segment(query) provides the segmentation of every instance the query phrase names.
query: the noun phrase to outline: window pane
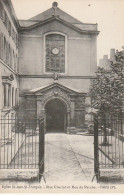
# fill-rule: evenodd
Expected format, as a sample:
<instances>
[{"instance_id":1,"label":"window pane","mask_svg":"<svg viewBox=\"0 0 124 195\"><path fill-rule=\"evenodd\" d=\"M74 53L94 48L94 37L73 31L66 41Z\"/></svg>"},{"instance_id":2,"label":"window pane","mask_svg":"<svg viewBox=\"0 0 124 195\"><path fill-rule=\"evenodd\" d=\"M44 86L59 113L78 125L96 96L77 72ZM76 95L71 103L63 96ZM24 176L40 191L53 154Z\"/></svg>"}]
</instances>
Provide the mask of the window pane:
<instances>
[{"instance_id":1,"label":"window pane","mask_svg":"<svg viewBox=\"0 0 124 195\"><path fill-rule=\"evenodd\" d=\"M65 71L65 37L61 35L57 34L51 34L46 36L46 72L57 72L64 73Z\"/></svg>"}]
</instances>

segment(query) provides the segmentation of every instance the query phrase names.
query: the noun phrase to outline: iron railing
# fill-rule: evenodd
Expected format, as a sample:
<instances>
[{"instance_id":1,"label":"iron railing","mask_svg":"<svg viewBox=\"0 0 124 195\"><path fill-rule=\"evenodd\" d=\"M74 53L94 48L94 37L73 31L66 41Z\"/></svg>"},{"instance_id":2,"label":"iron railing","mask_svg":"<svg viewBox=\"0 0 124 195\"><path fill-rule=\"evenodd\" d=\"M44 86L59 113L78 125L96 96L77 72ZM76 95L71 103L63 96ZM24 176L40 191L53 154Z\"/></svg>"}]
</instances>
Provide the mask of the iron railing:
<instances>
[{"instance_id":1,"label":"iron railing","mask_svg":"<svg viewBox=\"0 0 124 195\"><path fill-rule=\"evenodd\" d=\"M121 117L114 117L110 116L103 118L95 115L94 124L94 170L97 177L97 181L99 181L100 177L100 170L103 169L110 168L108 169L116 168L121 169L119 168L124 168L124 119Z\"/></svg>"},{"instance_id":2,"label":"iron railing","mask_svg":"<svg viewBox=\"0 0 124 195\"><path fill-rule=\"evenodd\" d=\"M1 117L0 120L0 169L39 169L40 173L44 174L43 173L44 169L44 120L32 119L9 118L9 116L5 116L7 117ZM41 164L41 159L42 161L42 167ZM42 146L43 148L41 151Z\"/></svg>"}]
</instances>

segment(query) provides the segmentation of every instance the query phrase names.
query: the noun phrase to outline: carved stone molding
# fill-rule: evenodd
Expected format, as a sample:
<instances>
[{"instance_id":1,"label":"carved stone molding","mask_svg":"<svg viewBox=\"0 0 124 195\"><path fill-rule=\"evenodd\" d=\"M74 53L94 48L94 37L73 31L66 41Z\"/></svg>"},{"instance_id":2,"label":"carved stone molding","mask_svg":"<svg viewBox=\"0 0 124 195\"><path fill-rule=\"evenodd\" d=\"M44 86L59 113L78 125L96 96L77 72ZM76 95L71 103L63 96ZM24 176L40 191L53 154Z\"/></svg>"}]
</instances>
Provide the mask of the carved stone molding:
<instances>
[{"instance_id":1,"label":"carved stone molding","mask_svg":"<svg viewBox=\"0 0 124 195\"><path fill-rule=\"evenodd\" d=\"M83 97L78 97L76 98L75 107L77 109L81 109L85 108L85 98Z\"/></svg>"},{"instance_id":2,"label":"carved stone molding","mask_svg":"<svg viewBox=\"0 0 124 195\"><path fill-rule=\"evenodd\" d=\"M38 101L42 101L43 100L43 96L38 95L36 100Z\"/></svg>"},{"instance_id":3,"label":"carved stone molding","mask_svg":"<svg viewBox=\"0 0 124 195\"><path fill-rule=\"evenodd\" d=\"M57 98L61 100L66 104L67 110L70 110L70 99L69 95L65 92L63 92L65 91L57 87L53 87L55 88L51 89L48 91L44 93L43 98L41 103L42 105L42 109L45 107L46 103L52 99L53 99Z\"/></svg>"}]
</instances>

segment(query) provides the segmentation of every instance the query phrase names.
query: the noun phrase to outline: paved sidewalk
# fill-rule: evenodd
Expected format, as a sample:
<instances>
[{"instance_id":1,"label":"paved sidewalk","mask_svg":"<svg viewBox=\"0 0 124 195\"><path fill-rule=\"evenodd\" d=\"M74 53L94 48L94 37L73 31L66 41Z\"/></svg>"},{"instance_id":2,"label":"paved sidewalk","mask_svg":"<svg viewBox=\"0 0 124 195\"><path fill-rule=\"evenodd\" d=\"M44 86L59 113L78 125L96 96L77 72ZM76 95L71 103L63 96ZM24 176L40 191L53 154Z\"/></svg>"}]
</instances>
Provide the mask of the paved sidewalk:
<instances>
[{"instance_id":1,"label":"paved sidewalk","mask_svg":"<svg viewBox=\"0 0 124 195\"><path fill-rule=\"evenodd\" d=\"M52 134L46 134L45 137L46 140L45 145L45 175L46 181L91 181L93 177L94 173L93 168L93 162L94 164L93 157L94 154L93 149L93 136L72 135L68 134L61 134L63 133L57 134L53 133L55 134L50 133Z\"/></svg>"}]
</instances>

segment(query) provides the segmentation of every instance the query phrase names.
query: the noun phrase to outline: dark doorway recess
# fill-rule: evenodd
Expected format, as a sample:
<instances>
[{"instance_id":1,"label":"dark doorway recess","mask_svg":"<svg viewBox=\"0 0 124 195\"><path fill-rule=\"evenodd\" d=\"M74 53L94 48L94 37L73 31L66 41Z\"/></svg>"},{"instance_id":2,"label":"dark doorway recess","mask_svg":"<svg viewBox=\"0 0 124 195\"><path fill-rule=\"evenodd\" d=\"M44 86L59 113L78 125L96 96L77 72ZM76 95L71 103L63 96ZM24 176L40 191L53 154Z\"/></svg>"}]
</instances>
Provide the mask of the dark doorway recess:
<instances>
[{"instance_id":1,"label":"dark doorway recess","mask_svg":"<svg viewBox=\"0 0 124 195\"><path fill-rule=\"evenodd\" d=\"M66 130L66 123L67 111L66 106L64 102L56 98L54 99L53 99L48 102L47 103L45 107L46 115L46 131L49 132L57 132L55 133L61 132L65 132Z\"/></svg>"}]
</instances>

